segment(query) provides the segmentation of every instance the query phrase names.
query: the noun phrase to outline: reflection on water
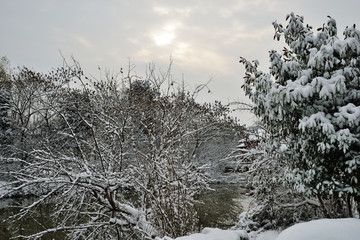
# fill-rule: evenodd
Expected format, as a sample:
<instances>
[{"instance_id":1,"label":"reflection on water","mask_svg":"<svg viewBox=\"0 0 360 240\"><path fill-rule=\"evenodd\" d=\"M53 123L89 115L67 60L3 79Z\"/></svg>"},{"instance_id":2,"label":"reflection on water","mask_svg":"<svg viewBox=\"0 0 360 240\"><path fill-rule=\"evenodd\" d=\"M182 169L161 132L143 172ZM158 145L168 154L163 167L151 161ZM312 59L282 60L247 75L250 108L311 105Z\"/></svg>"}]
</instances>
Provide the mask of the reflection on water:
<instances>
[{"instance_id":1,"label":"reflection on water","mask_svg":"<svg viewBox=\"0 0 360 240\"><path fill-rule=\"evenodd\" d=\"M212 190L204 194L198 199L204 203L195 205L200 219L199 230L200 230L204 227L216 227L225 229L234 225L237 221L239 215L243 210L242 203L244 199L244 188L237 184L218 184L216 185L211 185ZM9 239L12 237L20 235L28 235L53 227L52 225L53 221L51 216L53 203L44 204L38 207L36 211L34 211L32 215L17 221L11 221L7 218L19 213L20 208L15 206L26 205L35 200L32 198L16 198L14 199L4 199L0 200L0 239ZM60 232L47 234L40 239L50 240L65 239L65 234Z\"/></svg>"},{"instance_id":2,"label":"reflection on water","mask_svg":"<svg viewBox=\"0 0 360 240\"><path fill-rule=\"evenodd\" d=\"M0 201L0 239L9 239L16 236L23 235L28 235L36 233L44 230L53 227L52 223L53 223L51 216L53 204L50 203L39 206L32 214L31 216L27 216L19 220L12 220L8 218L20 212L20 208L17 206L26 205L36 200L33 198L15 198L13 199L4 199ZM56 240L65 239L65 234L58 232L56 233L50 233L41 238L45 240Z\"/></svg>"},{"instance_id":3,"label":"reflection on water","mask_svg":"<svg viewBox=\"0 0 360 240\"><path fill-rule=\"evenodd\" d=\"M206 193L201 196L199 200L200 200L204 203L197 205L197 209L200 220L200 224L199 229L202 229L204 227L215 227L225 229L235 225L241 212L245 211L242 203L245 199L245 189L241 186L237 184L215 184L210 186L213 190Z\"/></svg>"}]
</instances>

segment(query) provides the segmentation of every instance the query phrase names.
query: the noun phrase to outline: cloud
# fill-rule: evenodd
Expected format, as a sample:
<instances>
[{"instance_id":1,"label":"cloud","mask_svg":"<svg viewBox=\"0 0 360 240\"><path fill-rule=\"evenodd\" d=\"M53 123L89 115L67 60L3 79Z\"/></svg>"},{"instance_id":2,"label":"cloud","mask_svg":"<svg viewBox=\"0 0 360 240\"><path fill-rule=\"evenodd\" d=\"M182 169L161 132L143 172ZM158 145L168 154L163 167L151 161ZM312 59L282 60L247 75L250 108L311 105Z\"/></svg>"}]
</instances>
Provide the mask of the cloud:
<instances>
[{"instance_id":1,"label":"cloud","mask_svg":"<svg viewBox=\"0 0 360 240\"><path fill-rule=\"evenodd\" d=\"M264 9L266 13L267 12L277 12L280 7L279 1L258 0L254 0L250 1L240 0L241 1L236 1L231 5L228 4L219 8L219 14L223 17L229 18L232 17L237 17L239 13L245 13L249 14L249 13L253 15L264 14Z\"/></svg>"},{"instance_id":2,"label":"cloud","mask_svg":"<svg viewBox=\"0 0 360 240\"><path fill-rule=\"evenodd\" d=\"M154 5L153 7L153 11L156 15L163 16L168 16L174 14L180 16L187 17L192 13L193 13L196 8L191 7L175 8L162 6L158 5Z\"/></svg>"},{"instance_id":3,"label":"cloud","mask_svg":"<svg viewBox=\"0 0 360 240\"><path fill-rule=\"evenodd\" d=\"M170 12L171 11L170 8L159 6L153 6L153 10L155 14L162 15L168 15Z\"/></svg>"},{"instance_id":4,"label":"cloud","mask_svg":"<svg viewBox=\"0 0 360 240\"><path fill-rule=\"evenodd\" d=\"M74 36L74 39L83 46L89 48L93 47L93 44L87 39L83 37L79 36Z\"/></svg>"},{"instance_id":5,"label":"cloud","mask_svg":"<svg viewBox=\"0 0 360 240\"><path fill-rule=\"evenodd\" d=\"M223 33L224 39L224 43L227 44L233 44L240 43L245 41L249 42L250 41L254 43L254 41L257 42L266 39L271 42L271 36L273 36L274 32L274 31L273 27L269 25L270 26L258 29L254 29L251 31L247 31L243 29L235 29L238 31L227 32Z\"/></svg>"},{"instance_id":6,"label":"cloud","mask_svg":"<svg viewBox=\"0 0 360 240\"><path fill-rule=\"evenodd\" d=\"M210 48L198 46L188 46L185 44L179 44L178 48L174 52L174 61L182 67L187 69L191 69L193 71L200 71L206 73L206 75L218 75L216 74L227 75L233 71L229 68L228 59L216 51L215 51Z\"/></svg>"}]
</instances>

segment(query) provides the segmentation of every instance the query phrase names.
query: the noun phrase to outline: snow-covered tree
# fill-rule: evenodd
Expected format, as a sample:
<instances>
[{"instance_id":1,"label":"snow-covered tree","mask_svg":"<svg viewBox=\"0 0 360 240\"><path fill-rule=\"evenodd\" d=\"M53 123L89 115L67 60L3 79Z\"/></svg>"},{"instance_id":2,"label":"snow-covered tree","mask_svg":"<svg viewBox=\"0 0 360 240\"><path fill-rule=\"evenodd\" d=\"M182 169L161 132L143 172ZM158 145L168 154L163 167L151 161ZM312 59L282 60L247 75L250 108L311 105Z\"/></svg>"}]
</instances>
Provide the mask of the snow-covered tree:
<instances>
[{"instance_id":1,"label":"snow-covered tree","mask_svg":"<svg viewBox=\"0 0 360 240\"><path fill-rule=\"evenodd\" d=\"M2 146L0 148L0 152L5 155L5 145L9 144L11 141L11 133L10 128L11 124L11 120L9 116L9 111L10 105L9 107L10 99L10 91L11 85L10 76L9 61L6 57L2 57L0 61L0 141L2 142Z\"/></svg>"},{"instance_id":2,"label":"snow-covered tree","mask_svg":"<svg viewBox=\"0 0 360 240\"><path fill-rule=\"evenodd\" d=\"M7 156L0 155L0 160L7 169L0 172L10 177L8 185L1 186L12 191L1 191L0 198L21 192L38 196L35 201L26 206L22 206L20 212L12 218L17 219L32 215L36 209L47 203L51 203L53 207L51 227L43 231L22 237L26 239L39 238L47 234L60 231L72 239L150 239L154 236L179 236L194 231L198 220L195 205L198 194L207 189L207 180L197 161L201 155L200 146L213 138L220 137L222 132L230 133L235 122L227 117L226 108L222 108L220 102L215 106L196 103L193 94L169 80L170 74L156 75L154 71L144 78L128 74L124 76L122 72L117 76L108 76L104 79L88 79L76 61L73 67L66 65L47 74L34 73L26 68L13 75L14 84L11 109L15 120L23 127L14 135L23 145L18 154ZM79 84L77 88L71 88L75 83ZM28 81L28 85L20 89Z\"/></svg>"},{"instance_id":3,"label":"snow-covered tree","mask_svg":"<svg viewBox=\"0 0 360 240\"><path fill-rule=\"evenodd\" d=\"M304 24L304 18L291 13L287 17L288 23L284 28L282 24L274 22L275 34L274 38L278 40L283 36L288 47L283 49L282 53L275 51L270 51L270 58L271 64L269 74L258 70L258 61L251 62L241 57L240 62L244 64L246 69L245 81L243 88L254 104L253 111L270 132L269 152L275 159L287 165L286 179L293 184L294 188L299 192L309 196L316 196L326 215L334 217L341 216L352 216L352 208L357 205L359 211L360 199L360 55L360 31L353 26L347 27L344 32L344 39L340 39L337 34L336 21L330 17L326 23L314 33L311 26ZM328 200L335 200L337 208L333 211L324 203Z\"/></svg>"}]
</instances>

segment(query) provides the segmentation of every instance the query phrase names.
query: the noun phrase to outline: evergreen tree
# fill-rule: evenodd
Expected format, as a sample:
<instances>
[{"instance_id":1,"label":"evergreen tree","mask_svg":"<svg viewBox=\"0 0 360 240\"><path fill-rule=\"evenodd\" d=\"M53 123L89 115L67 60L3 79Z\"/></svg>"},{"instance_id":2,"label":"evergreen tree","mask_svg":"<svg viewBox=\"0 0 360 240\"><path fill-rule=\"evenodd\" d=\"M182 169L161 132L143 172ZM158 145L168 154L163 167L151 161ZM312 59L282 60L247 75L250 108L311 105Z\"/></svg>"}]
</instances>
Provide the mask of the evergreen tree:
<instances>
[{"instance_id":1,"label":"evergreen tree","mask_svg":"<svg viewBox=\"0 0 360 240\"><path fill-rule=\"evenodd\" d=\"M344 39L340 39L337 35L336 21L330 17L326 23L314 33L311 26L304 24L304 18L291 13L287 17L288 23L286 27L274 21L275 34L274 39L278 40L283 36L288 47L283 49L282 53L275 51L270 51L270 74L258 70L258 61L250 62L243 58L239 61L246 67L245 81L243 88L254 104L254 112L270 132L270 137L268 150L276 160L285 163L289 170L285 173L287 178L298 192L311 196L317 197L327 217L352 216L353 203L360 204L360 126L360 31L353 26L345 28ZM326 203L329 199L333 200L337 208L330 210Z\"/></svg>"}]
</instances>

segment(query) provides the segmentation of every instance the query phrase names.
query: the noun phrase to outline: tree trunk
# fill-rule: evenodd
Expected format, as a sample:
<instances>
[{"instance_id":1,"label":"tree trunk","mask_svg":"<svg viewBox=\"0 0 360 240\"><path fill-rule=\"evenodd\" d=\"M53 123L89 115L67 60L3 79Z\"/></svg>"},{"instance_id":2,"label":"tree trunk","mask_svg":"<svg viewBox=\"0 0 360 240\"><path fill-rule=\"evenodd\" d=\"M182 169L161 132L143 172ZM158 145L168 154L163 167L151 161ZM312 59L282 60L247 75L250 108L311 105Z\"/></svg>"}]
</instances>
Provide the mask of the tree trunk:
<instances>
[{"instance_id":1,"label":"tree trunk","mask_svg":"<svg viewBox=\"0 0 360 240\"><path fill-rule=\"evenodd\" d=\"M326 208L322 198L320 194L317 194L318 199L324 214L326 218L331 218L331 217L327 209Z\"/></svg>"},{"instance_id":2,"label":"tree trunk","mask_svg":"<svg viewBox=\"0 0 360 240\"><path fill-rule=\"evenodd\" d=\"M351 201L351 196L349 195L347 195L346 201L349 215L347 215L351 218L353 218L353 215Z\"/></svg>"}]
</instances>

